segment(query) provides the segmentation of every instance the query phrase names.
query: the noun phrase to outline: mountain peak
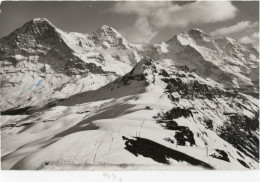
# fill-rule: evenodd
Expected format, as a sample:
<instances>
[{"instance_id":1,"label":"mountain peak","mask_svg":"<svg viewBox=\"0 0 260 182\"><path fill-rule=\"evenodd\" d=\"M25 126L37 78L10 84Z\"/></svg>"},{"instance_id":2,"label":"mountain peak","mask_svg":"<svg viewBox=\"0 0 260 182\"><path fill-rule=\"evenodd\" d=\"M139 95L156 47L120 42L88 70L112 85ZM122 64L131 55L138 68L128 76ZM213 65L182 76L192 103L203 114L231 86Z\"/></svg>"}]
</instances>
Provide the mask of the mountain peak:
<instances>
[{"instance_id":1,"label":"mountain peak","mask_svg":"<svg viewBox=\"0 0 260 182\"><path fill-rule=\"evenodd\" d=\"M115 46L119 46L128 47L129 45L128 41L121 35L118 31L111 27L106 25L104 25L102 26L94 32L90 34L90 35L96 43L100 45L105 43L104 47Z\"/></svg>"},{"instance_id":2,"label":"mountain peak","mask_svg":"<svg viewBox=\"0 0 260 182\"><path fill-rule=\"evenodd\" d=\"M19 32L24 32L24 31L29 33L30 32L34 33L35 34L41 34L49 30L53 30L56 29L55 25L53 25L50 21L45 18L35 18L33 19L22 26L19 30Z\"/></svg>"},{"instance_id":3,"label":"mountain peak","mask_svg":"<svg viewBox=\"0 0 260 182\"><path fill-rule=\"evenodd\" d=\"M48 19L44 18L34 18L32 21L36 23L37 22L46 22L50 23L50 21Z\"/></svg>"},{"instance_id":4,"label":"mountain peak","mask_svg":"<svg viewBox=\"0 0 260 182\"><path fill-rule=\"evenodd\" d=\"M191 39L196 39L194 40L201 39L206 40L211 37L210 36L202 30L197 28L193 28L186 32L183 32L174 36L170 39L167 41L165 42L168 44L176 44L174 43L179 42L183 45L186 45L191 43L192 42L194 41Z\"/></svg>"},{"instance_id":5,"label":"mountain peak","mask_svg":"<svg viewBox=\"0 0 260 182\"><path fill-rule=\"evenodd\" d=\"M107 25L103 25L98 29L101 29L106 30L111 29L115 30L115 29Z\"/></svg>"},{"instance_id":6,"label":"mountain peak","mask_svg":"<svg viewBox=\"0 0 260 182\"><path fill-rule=\"evenodd\" d=\"M48 19L44 18L35 18L33 19L24 25L21 29L21 31L25 31L30 34L32 33L32 34L36 36L39 35L45 34L47 32L56 32L57 28L54 24L51 23Z\"/></svg>"},{"instance_id":7,"label":"mountain peak","mask_svg":"<svg viewBox=\"0 0 260 182\"><path fill-rule=\"evenodd\" d=\"M52 34L56 33L57 28L51 22L45 18L34 18L26 23L21 27L17 29L7 36L2 39L1 38L2 43L6 43L14 40L18 38L19 39L21 39L21 37L24 37L24 39L28 39L30 37L36 37L44 35L45 33Z\"/></svg>"},{"instance_id":8,"label":"mountain peak","mask_svg":"<svg viewBox=\"0 0 260 182\"><path fill-rule=\"evenodd\" d=\"M121 35L117 32L118 31L113 28L109 26L105 25L101 26L96 32L96 33L101 34L118 35L117 36Z\"/></svg>"},{"instance_id":9,"label":"mountain peak","mask_svg":"<svg viewBox=\"0 0 260 182\"><path fill-rule=\"evenodd\" d=\"M143 74L145 67L148 67L152 65L154 61L149 57L145 56L147 57L145 57L140 61L136 64L130 73L132 75L138 75Z\"/></svg>"},{"instance_id":10,"label":"mountain peak","mask_svg":"<svg viewBox=\"0 0 260 182\"><path fill-rule=\"evenodd\" d=\"M35 18L33 19L24 25L27 26L25 25L30 26L36 26L34 25L39 26L44 25L45 27L47 26L51 27L56 28L55 25L52 24L48 19L44 18Z\"/></svg>"}]
</instances>

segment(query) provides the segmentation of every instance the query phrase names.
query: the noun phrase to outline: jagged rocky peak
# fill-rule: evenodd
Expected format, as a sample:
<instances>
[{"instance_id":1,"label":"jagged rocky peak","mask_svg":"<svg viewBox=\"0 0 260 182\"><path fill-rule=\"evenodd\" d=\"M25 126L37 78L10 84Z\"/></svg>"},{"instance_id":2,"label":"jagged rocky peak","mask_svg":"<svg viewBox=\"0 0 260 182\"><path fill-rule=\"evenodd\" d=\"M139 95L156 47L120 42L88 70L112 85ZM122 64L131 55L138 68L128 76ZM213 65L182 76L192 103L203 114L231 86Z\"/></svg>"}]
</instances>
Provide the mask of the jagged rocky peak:
<instances>
[{"instance_id":1,"label":"jagged rocky peak","mask_svg":"<svg viewBox=\"0 0 260 182\"><path fill-rule=\"evenodd\" d=\"M113 28L109 26L105 25L103 25L94 32L93 31L92 36L97 37L104 37L102 38L106 37L121 38L122 36Z\"/></svg>"},{"instance_id":2,"label":"jagged rocky peak","mask_svg":"<svg viewBox=\"0 0 260 182\"><path fill-rule=\"evenodd\" d=\"M119 36L120 34L113 28L109 26L105 25L101 26L96 32L96 33L100 33L103 34L101 33L105 34L110 35L115 35Z\"/></svg>"},{"instance_id":3,"label":"jagged rocky peak","mask_svg":"<svg viewBox=\"0 0 260 182\"><path fill-rule=\"evenodd\" d=\"M158 73L157 68L154 61L150 58L146 56L140 61L136 64L130 72L119 79L121 81L118 83L125 85L129 85L131 81L136 80L134 81L139 81L144 82L146 86L152 83L155 83L156 77L156 73Z\"/></svg>"},{"instance_id":4,"label":"jagged rocky peak","mask_svg":"<svg viewBox=\"0 0 260 182\"><path fill-rule=\"evenodd\" d=\"M185 45L193 43L195 44L198 41L203 41L208 42L213 39L213 38L202 30L197 28L194 28L186 32L183 32L179 34L174 36L165 43L169 44L172 45L172 44L176 45L177 44L181 45Z\"/></svg>"},{"instance_id":5,"label":"jagged rocky peak","mask_svg":"<svg viewBox=\"0 0 260 182\"><path fill-rule=\"evenodd\" d=\"M154 63L153 59L152 59L149 57L144 57L141 61L140 60L132 70L130 73L132 75L139 75L144 74L147 69L152 67L153 63Z\"/></svg>"},{"instance_id":6,"label":"jagged rocky peak","mask_svg":"<svg viewBox=\"0 0 260 182\"><path fill-rule=\"evenodd\" d=\"M57 29L50 21L45 18L35 18L26 23L21 27L17 29L9 35L1 39L1 42L3 46L7 44L11 44L15 46L28 45L34 44L36 39L40 39L43 40L47 38L47 39L51 39L53 36L58 35Z\"/></svg>"},{"instance_id":7,"label":"jagged rocky peak","mask_svg":"<svg viewBox=\"0 0 260 182\"><path fill-rule=\"evenodd\" d=\"M35 18L27 23L21 28L22 32L27 34L31 34L35 36L39 36L44 34L45 33L51 33L55 32L56 27L48 20L45 18Z\"/></svg>"},{"instance_id":8,"label":"jagged rocky peak","mask_svg":"<svg viewBox=\"0 0 260 182\"><path fill-rule=\"evenodd\" d=\"M118 31L111 27L106 25L104 25L102 26L94 32L90 34L90 37L95 41L96 45L101 45L108 46L119 46L128 47L129 45L128 41L121 35Z\"/></svg>"}]
</instances>

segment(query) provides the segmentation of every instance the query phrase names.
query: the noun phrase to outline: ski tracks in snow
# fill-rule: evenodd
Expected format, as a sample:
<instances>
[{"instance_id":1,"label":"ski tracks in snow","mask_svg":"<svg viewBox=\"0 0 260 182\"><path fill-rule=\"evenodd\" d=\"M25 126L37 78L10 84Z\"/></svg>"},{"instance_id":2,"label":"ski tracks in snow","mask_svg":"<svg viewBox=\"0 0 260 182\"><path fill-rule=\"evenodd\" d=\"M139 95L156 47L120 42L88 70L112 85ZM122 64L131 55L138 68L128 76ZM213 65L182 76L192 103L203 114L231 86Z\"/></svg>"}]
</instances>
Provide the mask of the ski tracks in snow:
<instances>
[{"instance_id":1,"label":"ski tracks in snow","mask_svg":"<svg viewBox=\"0 0 260 182\"><path fill-rule=\"evenodd\" d=\"M108 156L109 151L111 151L113 140L114 142L114 138L112 133L106 133L102 138L102 139L97 142L97 146L98 145L95 152L93 159L94 164L95 163L98 157L98 154L101 152L100 149L102 145L104 145L108 146L106 147L107 149L106 151L102 150L102 152L105 152ZM109 144L110 145L105 145L108 144L109 142Z\"/></svg>"},{"instance_id":2,"label":"ski tracks in snow","mask_svg":"<svg viewBox=\"0 0 260 182\"><path fill-rule=\"evenodd\" d=\"M93 162L95 162L98 151L100 147L107 135L107 132L105 136L104 134L104 138L103 136L101 140L100 139L94 155Z\"/></svg>"}]
</instances>

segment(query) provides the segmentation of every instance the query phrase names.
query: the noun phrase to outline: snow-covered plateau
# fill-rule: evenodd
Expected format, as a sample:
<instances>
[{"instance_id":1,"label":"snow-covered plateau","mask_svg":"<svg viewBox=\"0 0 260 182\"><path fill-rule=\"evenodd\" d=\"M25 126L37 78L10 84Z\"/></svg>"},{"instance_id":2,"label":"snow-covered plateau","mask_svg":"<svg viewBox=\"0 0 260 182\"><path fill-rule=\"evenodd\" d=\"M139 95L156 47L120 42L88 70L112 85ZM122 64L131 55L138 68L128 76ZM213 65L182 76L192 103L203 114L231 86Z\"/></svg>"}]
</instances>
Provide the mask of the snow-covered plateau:
<instances>
[{"instance_id":1,"label":"snow-covered plateau","mask_svg":"<svg viewBox=\"0 0 260 182\"><path fill-rule=\"evenodd\" d=\"M12 169L16 170L97 169L161 169L165 170L186 169L215 169L220 170L259 169L259 69L259 52L250 45L244 45L229 37L219 38L210 36L201 30L195 29L175 35L170 40L157 44L138 44L130 43L114 29L105 25L92 33L86 34L62 31L45 18L36 18L17 29L9 35L0 39L1 89L1 169L6 170Z\"/></svg>"}]
</instances>

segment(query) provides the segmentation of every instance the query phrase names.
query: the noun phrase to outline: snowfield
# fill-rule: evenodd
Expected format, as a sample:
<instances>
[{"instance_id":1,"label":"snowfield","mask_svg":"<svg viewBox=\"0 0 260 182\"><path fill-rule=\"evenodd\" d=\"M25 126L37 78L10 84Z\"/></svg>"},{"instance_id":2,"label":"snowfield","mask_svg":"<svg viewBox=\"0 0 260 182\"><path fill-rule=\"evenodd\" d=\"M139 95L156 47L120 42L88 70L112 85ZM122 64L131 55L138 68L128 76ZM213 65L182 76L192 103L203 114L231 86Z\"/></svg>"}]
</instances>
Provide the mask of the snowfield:
<instances>
[{"instance_id":1,"label":"snowfield","mask_svg":"<svg viewBox=\"0 0 260 182\"><path fill-rule=\"evenodd\" d=\"M191 100L182 99L178 102L172 102L165 92L166 83L162 81L164 77L160 77L158 73L162 69L161 65L144 60L139 63L130 73L95 91L88 91L59 102L53 107L32 114L19 121L12 120L16 123L15 127L8 127L2 128L2 169L58 169L65 165L67 169L94 168L99 165L126 166L144 166L144 169L155 169L162 164L164 169L247 169L237 160L244 161L252 169L258 169L258 163L254 157L245 155L229 143L218 136L216 132L218 126L222 125L226 117L223 113L224 108L229 108L224 97L211 100L195 98ZM193 116L189 117L182 116L174 120L181 126L186 126L193 134L195 145L191 145L191 141L185 141L183 146L175 137L178 131L167 129L161 124L156 121L156 116L177 106L187 108L194 107ZM212 130L206 129L201 119L206 117L210 118L214 121ZM252 112L235 107L228 112L240 112L252 118ZM211 156L221 156L216 150L221 150L228 155L224 156L228 161ZM256 111L259 108L248 99L247 106ZM146 72L150 73L147 77L140 79L140 75L145 75ZM168 73L177 73L171 69L167 69ZM210 80L204 81L206 83L215 82ZM170 142L166 138L170 139L174 142ZM5 118L11 116L1 116Z\"/></svg>"}]
</instances>

